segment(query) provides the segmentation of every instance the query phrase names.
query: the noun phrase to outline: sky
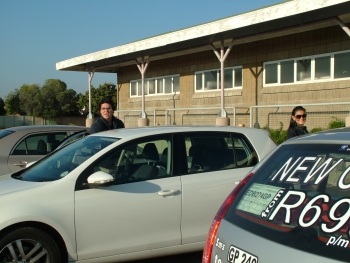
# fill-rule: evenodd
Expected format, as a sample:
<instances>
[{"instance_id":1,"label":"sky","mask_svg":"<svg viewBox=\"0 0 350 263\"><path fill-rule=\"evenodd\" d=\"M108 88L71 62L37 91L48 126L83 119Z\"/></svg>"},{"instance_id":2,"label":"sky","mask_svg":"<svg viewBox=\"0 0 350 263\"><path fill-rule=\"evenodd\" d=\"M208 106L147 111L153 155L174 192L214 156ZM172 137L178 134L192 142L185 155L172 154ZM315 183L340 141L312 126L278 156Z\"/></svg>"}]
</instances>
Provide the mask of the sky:
<instances>
[{"instance_id":1,"label":"sky","mask_svg":"<svg viewBox=\"0 0 350 263\"><path fill-rule=\"evenodd\" d=\"M282 0L165 0L0 0L0 98L5 100L7 95L26 84L28 85L37 84L42 87L47 79L59 79L67 84L67 88L83 94L88 90L88 72L80 72L60 71L56 70L56 63L72 58L115 47L132 42L161 34L194 26L283 2ZM91 83L96 88L106 82L117 83L117 74L95 73Z\"/></svg>"}]
</instances>

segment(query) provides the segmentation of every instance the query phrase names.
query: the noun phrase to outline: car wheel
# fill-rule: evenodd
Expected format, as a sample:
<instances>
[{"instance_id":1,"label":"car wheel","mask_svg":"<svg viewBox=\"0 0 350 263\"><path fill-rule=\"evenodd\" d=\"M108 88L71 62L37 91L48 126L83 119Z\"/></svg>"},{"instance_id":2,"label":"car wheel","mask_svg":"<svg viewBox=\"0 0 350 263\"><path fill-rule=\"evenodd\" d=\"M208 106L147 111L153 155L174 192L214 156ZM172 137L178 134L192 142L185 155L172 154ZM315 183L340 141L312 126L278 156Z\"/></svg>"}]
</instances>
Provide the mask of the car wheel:
<instances>
[{"instance_id":1,"label":"car wheel","mask_svg":"<svg viewBox=\"0 0 350 263\"><path fill-rule=\"evenodd\" d=\"M41 230L36 228L30 227L22 227L5 233L4 237L1 237L0 244L0 262L27 262L44 263L48 262L53 263L57 263L62 262L60 251L56 242L47 234Z\"/></svg>"}]
</instances>

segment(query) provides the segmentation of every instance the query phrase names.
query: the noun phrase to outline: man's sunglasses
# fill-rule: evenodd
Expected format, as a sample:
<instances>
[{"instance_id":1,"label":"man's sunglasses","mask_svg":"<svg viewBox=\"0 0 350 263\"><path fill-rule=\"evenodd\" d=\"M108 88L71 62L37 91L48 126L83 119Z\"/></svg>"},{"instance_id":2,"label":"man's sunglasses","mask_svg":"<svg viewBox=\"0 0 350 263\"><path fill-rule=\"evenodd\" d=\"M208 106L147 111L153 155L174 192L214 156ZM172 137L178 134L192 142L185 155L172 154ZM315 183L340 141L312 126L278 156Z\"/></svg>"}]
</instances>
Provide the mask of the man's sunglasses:
<instances>
[{"instance_id":1,"label":"man's sunglasses","mask_svg":"<svg viewBox=\"0 0 350 263\"><path fill-rule=\"evenodd\" d=\"M296 119L300 119L302 116L305 120L307 116L307 114L304 114L302 115L295 115Z\"/></svg>"}]
</instances>

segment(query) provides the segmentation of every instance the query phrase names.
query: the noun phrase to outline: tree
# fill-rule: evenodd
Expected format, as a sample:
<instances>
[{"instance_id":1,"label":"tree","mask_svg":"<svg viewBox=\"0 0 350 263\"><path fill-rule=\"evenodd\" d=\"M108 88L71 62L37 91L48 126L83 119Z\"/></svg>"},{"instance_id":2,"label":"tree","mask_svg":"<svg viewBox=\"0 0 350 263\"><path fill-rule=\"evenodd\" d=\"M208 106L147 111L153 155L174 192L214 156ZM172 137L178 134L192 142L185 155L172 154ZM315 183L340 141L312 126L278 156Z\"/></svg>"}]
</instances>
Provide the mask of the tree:
<instances>
[{"instance_id":1,"label":"tree","mask_svg":"<svg viewBox=\"0 0 350 263\"><path fill-rule=\"evenodd\" d=\"M91 89L92 95L92 112L96 114L100 114L99 109L99 102L105 98L111 98L114 103L116 106L116 85L115 85L111 83L103 83L105 84L99 86L99 88L92 90Z\"/></svg>"},{"instance_id":2,"label":"tree","mask_svg":"<svg viewBox=\"0 0 350 263\"><path fill-rule=\"evenodd\" d=\"M77 106L81 115L86 115L89 113L89 109L88 92L87 95L84 95L80 93L77 96Z\"/></svg>"},{"instance_id":3,"label":"tree","mask_svg":"<svg viewBox=\"0 0 350 263\"><path fill-rule=\"evenodd\" d=\"M5 104L4 100L0 97L0 115L5 115L6 111L5 108Z\"/></svg>"},{"instance_id":4,"label":"tree","mask_svg":"<svg viewBox=\"0 0 350 263\"><path fill-rule=\"evenodd\" d=\"M7 115L10 115L19 114L23 113L20 108L19 90L17 89L14 90L16 91L11 92L6 96L5 101L5 106Z\"/></svg>"},{"instance_id":5,"label":"tree","mask_svg":"<svg viewBox=\"0 0 350 263\"><path fill-rule=\"evenodd\" d=\"M106 98L110 98L115 104L115 106L117 101L116 94L116 87L117 86L112 83L104 83L103 85L99 85L99 87L95 89L92 85L91 88L91 100L92 114L100 114L99 109L99 104L102 99ZM78 104L81 110L85 105L87 112L86 110L87 114L89 110L89 104L88 106L89 100L89 92L87 91L84 95L80 94L78 100Z\"/></svg>"},{"instance_id":6,"label":"tree","mask_svg":"<svg viewBox=\"0 0 350 263\"><path fill-rule=\"evenodd\" d=\"M41 95L40 86L36 84L30 85L25 84L20 88L19 93L20 107L22 111L23 111L28 115L37 116L41 116L42 107L43 103L41 97Z\"/></svg>"},{"instance_id":7,"label":"tree","mask_svg":"<svg viewBox=\"0 0 350 263\"><path fill-rule=\"evenodd\" d=\"M71 89L67 90L67 85L63 81L56 79L49 79L45 81L45 82L41 90L41 98L44 103L43 105L42 116L45 118L54 118L58 116L77 114L79 110L77 106L77 96L75 91Z\"/></svg>"},{"instance_id":8,"label":"tree","mask_svg":"<svg viewBox=\"0 0 350 263\"><path fill-rule=\"evenodd\" d=\"M58 100L61 105L62 115L75 115L79 114L79 108L77 104L78 99L76 91L73 90L73 89L69 89L60 94L61 95Z\"/></svg>"},{"instance_id":9,"label":"tree","mask_svg":"<svg viewBox=\"0 0 350 263\"><path fill-rule=\"evenodd\" d=\"M66 89L66 84L63 82L59 80L53 79L47 79L42 87L41 92L42 101L46 103L43 104L42 116L47 119L51 119L61 115L61 106L59 102L59 98L61 95L60 93L64 92Z\"/></svg>"}]
</instances>

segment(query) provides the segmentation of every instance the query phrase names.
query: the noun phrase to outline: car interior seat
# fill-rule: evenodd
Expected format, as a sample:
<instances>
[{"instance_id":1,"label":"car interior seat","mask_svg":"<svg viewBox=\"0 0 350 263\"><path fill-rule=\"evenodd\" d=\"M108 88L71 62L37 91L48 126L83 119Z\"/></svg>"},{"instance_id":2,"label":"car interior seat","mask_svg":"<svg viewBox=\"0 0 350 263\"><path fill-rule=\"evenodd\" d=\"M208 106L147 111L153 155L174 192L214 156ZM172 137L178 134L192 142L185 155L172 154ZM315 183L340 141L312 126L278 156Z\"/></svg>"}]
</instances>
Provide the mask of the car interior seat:
<instances>
[{"instance_id":1,"label":"car interior seat","mask_svg":"<svg viewBox=\"0 0 350 263\"><path fill-rule=\"evenodd\" d=\"M52 143L51 151L52 150L53 151L54 150L58 147L61 142L62 141L56 140Z\"/></svg>"},{"instance_id":2,"label":"car interior seat","mask_svg":"<svg viewBox=\"0 0 350 263\"><path fill-rule=\"evenodd\" d=\"M161 162L164 167L168 166L167 165L167 160L168 148L165 148L162 152L161 158Z\"/></svg>"},{"instance_id":3,"label":"car interior seat","mask_svg":"<svg viewBox=\"0 0 350 263\"><path fill-rule=\"evenodd\" d=\"M37 144L37 147L36 154L41 155L46 155L47 153L47 146L44 140L39 140Z\"/></svg>"},{"instance_id":4,"label":"car interior seat","mask_svg":"<svg viewBox=\"0 0 350 263\"><path fill-rule=\"evenodd\" d=\"M159 170L158 177L165 177L169 175L168 171L170 163L168 165L168 147L167 147L165 148L164 148L161 155L161 159L158 166L157 164L157 166Z\"/></svg>"},{"instance_id":5,"label":"car interior seat","mask_svg":"<svg viewBox=\"0 0 350 263\"><path fill-rule=\"evenodd\" d=\"M190 169L193 171L201 171L208 170L208 167L207 167L205 162L204 155L207 149L205 145L201 144L194 144L196 145L192 145L189 150L189 155L192 159L191 161L191 165Z\"/></svg>"},{"instance_id":6,"label":"car interior seat","mask_svg":"<svg viewBox=\"0 0 350 263\"><path fill-rule=\"evenodd\" d=\"M159 156L158 151L154 143L147 143L144 148L142 152L142 155L145 160L149 163L141 165L132 175L132 178L138 181L139 180L144 180L153 179L157 177L159 172L159 170L157 166L156 165L157 162L159 162Z\"/></svg>"},{"instance_id":7,"label":"car interior seat","mask_svg":"<svg viewBox=\"0 0 350 263\"><path fill-rule=\"evenodd\" d=\"M154 143L147 143L144 148L142 152L143 158L154 162L159 161L159 154L157 149Z\"/></svg>"},{"instance_id":8,"label":"car interior seat","mask_svg":"<svg viewBox=\"0 0 350 263\"><path fill-rule=\"evenodd\" d=\"M143 180L147 180L157 178L159 171L159 170L156 166L145 164L141 166L132 174L132 178L136 180L136 181Z\"/></svg>"}]
</instances>

